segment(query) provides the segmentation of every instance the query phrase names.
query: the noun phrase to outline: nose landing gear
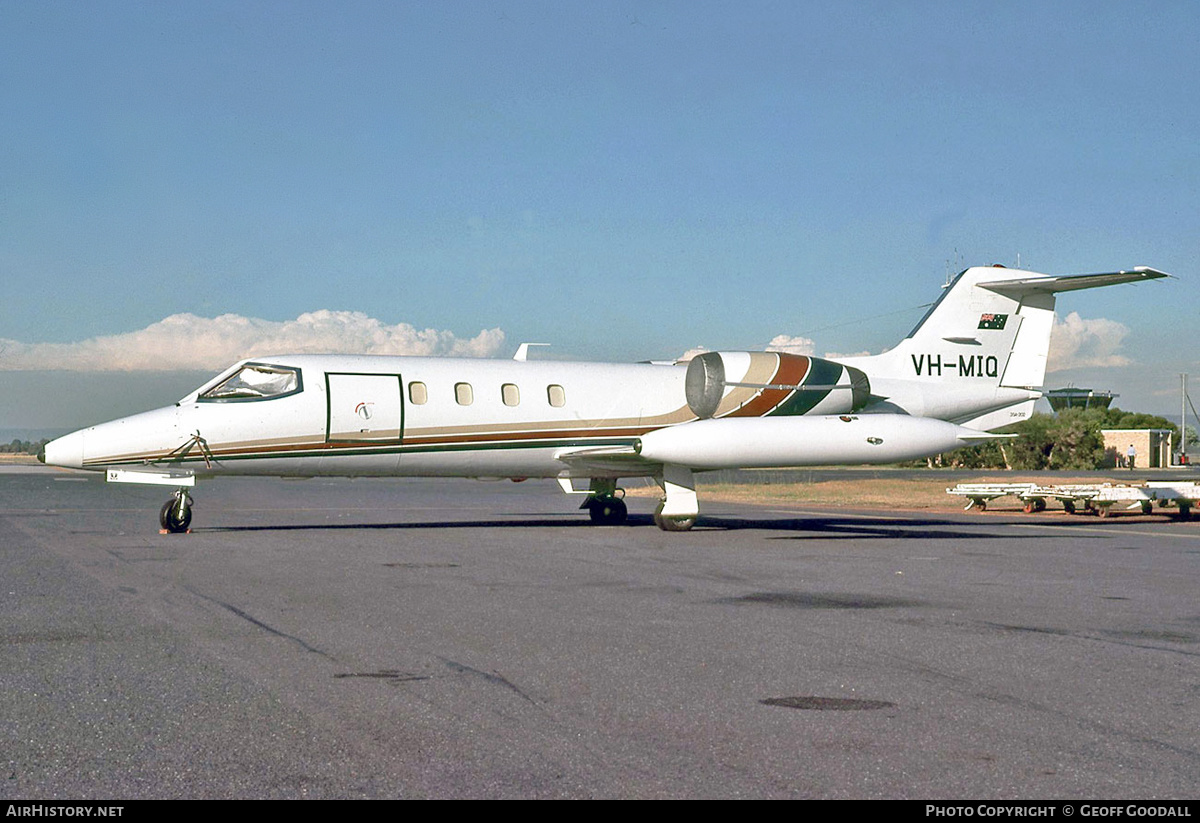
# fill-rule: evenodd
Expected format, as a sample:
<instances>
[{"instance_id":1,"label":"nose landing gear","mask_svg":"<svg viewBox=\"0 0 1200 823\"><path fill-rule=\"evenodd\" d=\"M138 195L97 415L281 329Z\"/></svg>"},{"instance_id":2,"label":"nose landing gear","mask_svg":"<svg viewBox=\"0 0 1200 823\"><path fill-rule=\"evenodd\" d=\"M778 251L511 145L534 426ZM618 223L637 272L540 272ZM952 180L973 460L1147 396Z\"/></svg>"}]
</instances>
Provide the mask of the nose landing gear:
<instances>
[{"instance_id":1,"label":"nose landing gear","mask_svg":"<svg viewBox=\"0 0 1200 823\"><path fill-rule=\"evenodd\" d=\"M165 502L160 510L159 517L162 534L173 533L188 533L192 515L192 501L185 488L179 488L170 499Z\"/></svg>"}]
</instances>

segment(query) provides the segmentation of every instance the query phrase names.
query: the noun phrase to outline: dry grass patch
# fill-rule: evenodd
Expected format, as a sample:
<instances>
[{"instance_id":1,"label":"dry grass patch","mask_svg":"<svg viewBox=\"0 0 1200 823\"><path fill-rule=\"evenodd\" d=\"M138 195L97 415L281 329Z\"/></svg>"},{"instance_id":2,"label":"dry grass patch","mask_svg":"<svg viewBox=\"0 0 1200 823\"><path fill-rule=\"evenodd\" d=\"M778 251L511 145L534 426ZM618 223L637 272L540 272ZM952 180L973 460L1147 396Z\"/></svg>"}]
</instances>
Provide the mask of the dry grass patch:
<instances>
[{"instance_id":1,"label":"dry grass patch","mask_svg":"<svg viewBox=\"0 0 1200 823\"><path fill-rule=\"evenodd\" d=\"M16 453L0 453L0 464L37 464L38 462L36 455Z\"/></svg>"},{"instance_id":2,"label":"dry grass patch","mask_svg":"<svg viewBox=\"0 0 1200 823\"><path fill-rule=\"evenodd\" d=\"M831 507L875 507L913 509L952 510L961 508L959 501L947 494L945 481L935 479L873 479L835 480L811 483L755 484L716 484L702 487L699 492L705 499L735 502L776 504L804 504Z\"/></svg>"},{"instance_id":3,"label":"dry grass patch","mask_svg":"<svg viewBox=\"0 0 1200 823\"><path fill-rule=\"evenodd\" d=\"M947 494L947 490L960 483L1022 483L1057 484L1096 483L1096 478L1047 478L1034 475L1013 476L989 474L952 480L933 474L919 477L841 479L804 483L705 483L702 477L697 491L702 500L737 502L755 504L800 504L827 507L904 509L913 510L961 511L967 503L965 499ZM636 497L653 497L661 493L656 484L627 488L627 494ZM1005 497L995 501L990 508L1004 510L1020 510L1021 502L1015 497Z\"/></svg>"}]
</instances>

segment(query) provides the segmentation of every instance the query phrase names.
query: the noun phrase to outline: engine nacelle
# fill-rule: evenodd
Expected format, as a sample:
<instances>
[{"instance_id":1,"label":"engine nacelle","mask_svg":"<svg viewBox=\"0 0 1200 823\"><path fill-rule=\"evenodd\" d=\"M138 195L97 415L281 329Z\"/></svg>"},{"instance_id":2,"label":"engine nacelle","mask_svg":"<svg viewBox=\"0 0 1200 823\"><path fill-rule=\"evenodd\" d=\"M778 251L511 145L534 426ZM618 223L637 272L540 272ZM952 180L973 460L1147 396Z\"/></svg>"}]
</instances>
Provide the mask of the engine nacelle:
<instances>
[{"instance_id":1,"label":"engine nacelle","mask_svg":"<svg viewBox=\"0 0 1200 823\"><path fill-rule=\"evenodd\" d=\"M772 352L711 352L695 356L689 364L685 382L686 400L691 411L702 419L726 417L757 417L779 415L817 415L840 414L859 410L869 402L871 392L867 375L858 369L816 357Z\"/></svg>"}]
</instances>

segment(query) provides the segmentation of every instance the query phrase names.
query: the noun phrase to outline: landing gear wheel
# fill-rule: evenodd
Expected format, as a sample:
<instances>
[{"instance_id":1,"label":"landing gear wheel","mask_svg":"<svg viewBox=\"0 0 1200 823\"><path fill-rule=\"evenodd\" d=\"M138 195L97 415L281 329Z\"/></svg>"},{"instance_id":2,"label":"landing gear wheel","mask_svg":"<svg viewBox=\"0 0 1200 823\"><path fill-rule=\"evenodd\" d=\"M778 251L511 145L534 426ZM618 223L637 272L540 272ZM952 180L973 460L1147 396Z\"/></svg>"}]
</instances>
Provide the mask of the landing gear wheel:
<instances>
[{"instance_id":1,"label":"landing gear wheel","mask_svg":"<svg viewBox=\"0 0 1200 823\"><path fill-rule=\"evenodd\" d=\"M160 510L159 520L163 530L170 533L182 533L188 530L192 517L191 505L185 505L180 509L177 499L173 498L165 502Z\"/></svg>"},{"instance_id":2,"label":"landing gear wheel","mask_svg":"<svg viewBox=\"0 0 1200 823\"><path fill-rule=\"evenodd\" d=\"M654 515L654 522L661 530L671 532L681 532L690 530L695 524L697 519L697 515L672 516L662 515L663 504L660 503Z\"/></svg>"},{"instance_id":3,"label":"landing gear wheel","mask_svg":"<svg viewBox=\"0 0 1200 823\"><path fill-rule=\"evenodd\" d=\"M1180 504L1178 507L1178 518L1181 520L1189 520L1191 513L1191 506Z\"/></svg>"},{"instance_id":4,"label":"landing gear wheel","mask_svg":"<svg viewBox=\"0 0 1200 823\"><path fill-rule=\"evenodd\" d=\"M1074 502L1070 500L1063 500L1063 508L1066 514L1075 514L1076 510L1076 506Z\"/></svg>"},{"instance_id":5,"label":"landing gear wheel","mask_svg":"<svg viewBox=\"0 0 1200 823\"><path fill-rule=\"evenodd\" d=\"M696 524L696 516L676 517L663 516L657 513L654 516L654 520L657 526L664 531L673 532L681 532L689 530Z\"/></svg>"},{"instance_id":6,"label":"landing gear wheel","mask_svg":"<svg viewBox=\"0 0 1200 823\"><path fill-rule=\"evenodd\" d=\"M1104 505L1098 507L1098 513L1099 517L1103 518L1107 518L1111 516L1111 505Z\"/></svg>"},{"instance_id":7,"label":"landing gear wheel","mask_svg":"<svg viewBox=\"0 0 1200 823\"><path fill-rule=\"evenodd\" d=\"M1141 512L1147 515L1151 514L1153 510L1153 505L1151 501L1141 501Z\"/></svg>"},{"instance_id":8,"label":"landing gear wheel","mask_svg":"<svg viewBox=\"0 0 1200 823\"><path fill-rule=\"evenodd\" d=\"M604 496L591 499L589 506L589 512L592 522L601 525L615 525L625 522L628 514L626 505L623 500L615 497Z\"/></svg>"}]
</instances>

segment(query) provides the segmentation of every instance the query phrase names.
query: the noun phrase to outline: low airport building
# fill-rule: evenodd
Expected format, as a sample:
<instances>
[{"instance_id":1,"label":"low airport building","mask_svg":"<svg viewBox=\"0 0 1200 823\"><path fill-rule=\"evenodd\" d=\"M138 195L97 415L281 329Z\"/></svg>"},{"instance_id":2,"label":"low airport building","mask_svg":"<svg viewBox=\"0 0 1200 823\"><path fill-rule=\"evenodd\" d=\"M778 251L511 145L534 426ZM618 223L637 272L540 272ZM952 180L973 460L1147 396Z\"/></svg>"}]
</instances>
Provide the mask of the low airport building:
<instances>
[{"instance_id":1,"label":"low airport building","mask_svg":"<svg viewBox=\"0 0 1200 823\"><path fill-rule=\"evenodd\" d=\"M1116 468L1158 468L1169 467L1172 463L1174 431L1167 429L1104 429L1100 431L1103 438L1106 458L1105 462L1106 466ZM1134 451L1133 466L1129 465L1129 451L1132 446Z\"/></svg>"}]
</instances>

